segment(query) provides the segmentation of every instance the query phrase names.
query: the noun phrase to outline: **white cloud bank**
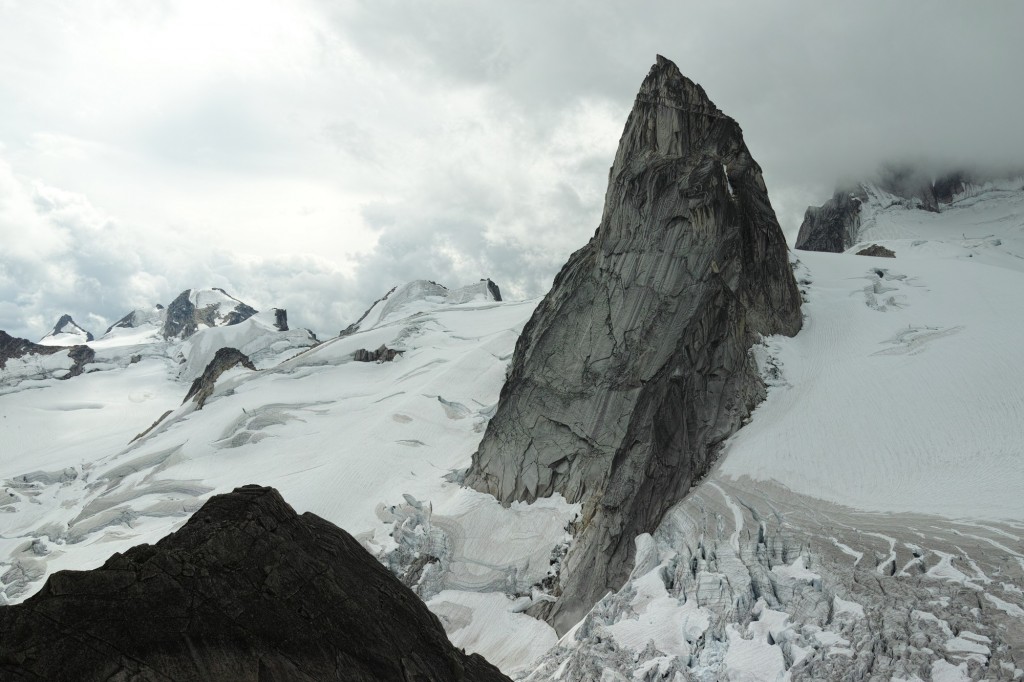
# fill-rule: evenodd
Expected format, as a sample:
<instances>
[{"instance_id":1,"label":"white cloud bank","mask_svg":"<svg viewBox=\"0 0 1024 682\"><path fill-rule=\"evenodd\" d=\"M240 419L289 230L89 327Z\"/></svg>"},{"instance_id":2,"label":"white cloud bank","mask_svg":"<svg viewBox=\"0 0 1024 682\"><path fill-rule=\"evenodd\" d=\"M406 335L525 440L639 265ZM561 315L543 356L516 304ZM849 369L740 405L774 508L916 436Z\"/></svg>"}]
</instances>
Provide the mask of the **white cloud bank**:
<instances>
[{"instance_id":1,"label":"white cloud bank","mask_svg":"<svg viewBox=\"0 0 1024 682\"><path fill-rule=\"evenodd\" d=\"M1024 48L1016 33L1024 21L1024 3L783 3L567 2L478 3L462 0L410 3L387 0L167 0L151 3L0 0L0 239L0 329L36 339L65 311L96 333L136 305L167 302L184 288L219 285L255 306L287 306L292 324L333 335L394 283L420 276L457 285L490 275L512 296L541 295L569 253L589 239L599 220L608 167L635 91L657 52L670 57L740 124L765 176L783 227L793 234L806 204L824 201L839 176L861 174L892 157L1019 164L1024 156L1024 90L1015 86Z\"/></svg>"}]
</instances>

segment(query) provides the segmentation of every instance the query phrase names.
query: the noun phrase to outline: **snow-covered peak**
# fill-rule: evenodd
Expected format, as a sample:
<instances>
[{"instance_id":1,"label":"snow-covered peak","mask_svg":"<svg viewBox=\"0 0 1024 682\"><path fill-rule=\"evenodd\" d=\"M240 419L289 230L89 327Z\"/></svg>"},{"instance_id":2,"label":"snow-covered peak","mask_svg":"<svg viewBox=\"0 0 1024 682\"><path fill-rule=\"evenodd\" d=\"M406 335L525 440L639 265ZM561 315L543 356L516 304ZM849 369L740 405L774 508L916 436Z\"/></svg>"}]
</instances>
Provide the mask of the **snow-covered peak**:
<instances>
[{"instance_id":1,"label":"snow-covered peak","mask_svg":"<svg viewBox=\"0 0 1024 682\"><path fill-rule=\"evenodd\" d=\"M257 313L238 323L201 330L184 341L180 348L180 354L185 362L179 377L189 382L199 376L221 348L236 348L246 355L257 368L262 369L278 364L308 348L318 345L319 341L311 331L304 329L288 329L284 310L272 309Z\"/></svg>"},{"instance_id":2,"label":"snow-covered peak","mask_svg":"<svg viewBox=\"0 0 1024 682\"><path fill-rule=\"evenodd\" d=\"M233 325L241 322L256 314L257 310L228 294L223 289L214 288L210 289L191 289L183 291L167 307L163 327L164 338L187 338L200 329Z\"/></svg>"},{"instance_id":3,"label":"snow-covered peak","mask_svg":"<svg viewBox=\"0 0 1024 682\"><path fill-rule=\"evenodd\" d=\"M358 320L341 332L340 336L347 336L356 332L369 330L392 321L437 308L441 305L452 305L476 302L493 302L502 300L499 286L489 279L482 279L476 283L453 289L433 281L425 280L415 280L393 288L370 306Z\"/></svg>"},{"instance_id":4,"label":"snow-covered peak","mask_svg":"<svg viewBox=\"0 0 1024 682\"><path fill-rule=\"evenodd\" d=\"M93 335L76 323L69 314L63 314L51 331L38 341L40 345L55 346L67 346L82 345L93 340Z\"/></svg>"},{"instance_id":5,"label":"snow-covered peak","mask_svg":"<svg viewBox=\"0 0 1024 682\"><path fill-rule=\"evenodd\" d=\"M132 330L147 327L158 328L162 326L166 311L163 305L157 304L151 307L135 309L124 316L108 328L102 338L105 339L112 336L120 336L125 334L124 330Z\"/></svg>"}]
</instances>

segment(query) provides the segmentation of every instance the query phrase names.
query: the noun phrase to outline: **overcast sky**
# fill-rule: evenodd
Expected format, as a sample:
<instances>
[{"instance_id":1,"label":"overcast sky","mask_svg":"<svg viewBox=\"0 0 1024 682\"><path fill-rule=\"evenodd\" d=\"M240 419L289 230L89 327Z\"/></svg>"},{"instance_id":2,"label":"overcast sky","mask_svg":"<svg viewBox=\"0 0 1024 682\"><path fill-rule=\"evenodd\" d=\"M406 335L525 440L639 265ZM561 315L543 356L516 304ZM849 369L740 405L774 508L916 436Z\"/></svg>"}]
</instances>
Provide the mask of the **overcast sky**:
<instances>
[{"instance_id":1,"label":"overcast sky","mask_svg":"<svg viewBox=\"0 0 1024 682\"><path fill-rule=\"evenodd\" d=\"M568 254L585 243L599 222L608 168L636 91L658 52L673 60L742 126L751 152L761 165L782 226L792 241L806 205L823 203L839 178L866 174L888 159L1020 164L1024 159L1023 2L732 2L391 0L0 0L0 329L36 340L66 311L95 334L134 307L168 302L185 288L219 286L257 307L287 307L291 324L333 336L394 283L426 277L455 287L489 275L510 298L542 295Z\"/></svg>"}]
</instances>

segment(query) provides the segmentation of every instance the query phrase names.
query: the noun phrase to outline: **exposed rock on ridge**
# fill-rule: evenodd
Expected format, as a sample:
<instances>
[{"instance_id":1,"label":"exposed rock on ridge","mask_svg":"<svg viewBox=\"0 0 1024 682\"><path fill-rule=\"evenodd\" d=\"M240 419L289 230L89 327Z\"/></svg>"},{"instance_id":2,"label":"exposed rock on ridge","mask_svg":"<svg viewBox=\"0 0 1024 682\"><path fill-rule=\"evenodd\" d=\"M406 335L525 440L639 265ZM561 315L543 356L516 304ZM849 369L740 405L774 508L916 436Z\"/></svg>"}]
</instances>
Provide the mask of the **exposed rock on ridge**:
<instances>
[{"instance_id":1,"label":"exposed rock on ridge","mask_svg":"<svg viewBox=\"0 0 1024 682\"><path fill-rule=\"evenodd\" d=\"M274 680L343 680L361 682L505 681L509 679L478 655L467 655L451 646L436 616L347 533L313 514L297 515L274 489L248 486L210 499L180 530L154 545L142 545L116 555L94 571L65 571L52 575L40 592L20 605L0 608L0 676L5 680L179 680L269 681Z\"/></svg>"},{"instance_id":2,"label":"exposed rock on ridge","mask_svg":"<svg viewBox=\"0 0 1024 682\"><path fill-rule=\"evenodd\" d=\"M629 575L636 535L653 530L664 514L710 466L716 446L736 430L765 390L748 351L760 334L796 334L801 324L799 293L789 265L787 249L758 167L744 144L739 126L715 107L699 86L682 76L674 64L660 56L642 86L625 127L611 172L602 221L590 243L572 255L520 336L499 404L466 477L467 484L495 495L504 504L560 493L571 502L583 502L582 530L563 565L559 599L547 616L560 633L575 623L606 590L618 588Z\"/></svg>"},{"instance_id":3,"label":"exposed rock on ridge","mask_svg":"<svg viewBox=\"0 0 1024 682\"><path fill-rule=\"evenodd\" d=\"M18 359L30 354L45 355L50 355L61 352L65 348L57 346L46 346L34 343L26 339L12 336L0 329L0 369L5 368L7 362L12 359Z\"/></svg>"},{"instance_id":4,"label":"exposed rock on ridge","mask_svg":"<svg viewBox=\"0 0 1024 682\"><path fill-rule=\"evenodd\" d=\"M37 344L22 338L13 337L0 329L0 370L6 369L9 361L33 357L40 358L66 352L71 364L65 367L59 364L50 366L40 363L38 367L13 377L0 376L0 384L9 380L16 383L20 379L54 377L60 379L68 379L83 374L86 364L94 361L96 353L89 347L84 345L62 346Z\"/></svg>"},{"instance_id":5,"label":"exposed rock on ridge","mask_svg":"<svg viewBox=\"0 0 1024 682\"><path fill-rule=\"evenodd\" d=\"M82 342L90 342L94 340L92 333L87 331L75 322L70 314L63 314L53 328L40 342L46 345L78 345L73 341L67 344L67 340L73 339Z\"/></svg>"},{"instance_id":6,"label":"exposed rock on ridge","mask_svg":"<svg viewBox=\"0 0 1024 682\"><path fill-rule=\"evenodd\" d=\"M388 362L392 361L404 351L388 348L383 343L380 347L373 351L365 349L357 349L353 355L353 360L361 362Z\"/></svg>"},{"instance_id":7,"label":"exposed rock on ridge","mask_svg":"<svg viewBox=\"0 0 1024 682\"><path fill-rule=\"evenodd\" d=\"M209 362L202 375L194 380L190 389L182 403L192 398L197 405L196 409L202 409L207 399L212 395L217 379L225 372L239 365L256 372L256 368L246 355L235 348L226 347L218 349L213 359Z\"/></svg>"}]
</instances>

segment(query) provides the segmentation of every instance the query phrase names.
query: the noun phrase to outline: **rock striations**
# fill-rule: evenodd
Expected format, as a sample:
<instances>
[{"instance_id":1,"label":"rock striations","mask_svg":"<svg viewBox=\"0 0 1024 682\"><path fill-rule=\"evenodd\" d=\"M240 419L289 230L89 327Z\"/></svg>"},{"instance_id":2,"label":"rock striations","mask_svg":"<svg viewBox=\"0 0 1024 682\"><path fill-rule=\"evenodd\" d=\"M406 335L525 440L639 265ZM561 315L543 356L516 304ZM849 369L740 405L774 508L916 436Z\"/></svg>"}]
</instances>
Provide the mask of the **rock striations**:
<instances>
[{"instance_id":1,"label":"rock striations","mask_svg":"<svg viewBox=\"0 0 1024 682\"><path fill-rule=\"evenodd\" d=\"M341 680L360 682L505 681L509 680L479 655L467 655L451 646L438 620L417 597L344 531L310 513L298 515L274 489L249 486L210 499L180 530L154 545L142 545L116 555L93 571L65 571L52 575L41 591L21 605L0 608L0 678L7 680L136 680L302 681Z\"/></svg>"},{"instance_id":2,"label":"rock striations","mask_svg":"<svg viewBox=\"0 0 1024 682\"><path fill-rule=\"evenodd\" d=\"M789 264L787 248L758 167L746 148L739 125L716 108L701 87L681 75L674 63L660 56L642 85L626 124L610 174L602 221L590 243L572 255L520 336L499 404L465 478L468 485L495 495L504 504L557 494L584 505L579 534L563 565L555 604L544 614L560 633L576 622L606 591L620 587L630 572L636 535L653 530L664 514L709 468L717 446L735 431L765 391L749 349L762 334L795 334L801 326L800 297Z\"/></svg>"}]
</instances>

